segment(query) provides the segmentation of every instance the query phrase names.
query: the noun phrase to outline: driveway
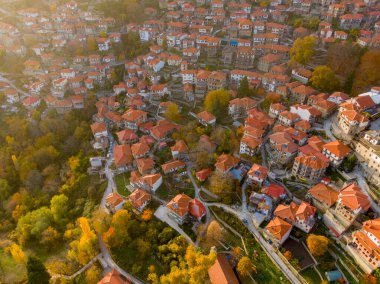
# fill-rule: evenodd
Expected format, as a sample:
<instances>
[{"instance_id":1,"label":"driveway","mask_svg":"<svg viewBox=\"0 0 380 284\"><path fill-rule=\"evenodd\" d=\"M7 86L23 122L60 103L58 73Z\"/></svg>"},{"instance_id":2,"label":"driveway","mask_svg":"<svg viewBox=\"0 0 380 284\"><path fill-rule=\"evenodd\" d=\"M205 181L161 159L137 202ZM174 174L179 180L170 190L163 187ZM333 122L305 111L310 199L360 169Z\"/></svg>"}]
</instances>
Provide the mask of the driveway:
<instances>
[{"instance_id":1,"label":"driveway","mask_svg":"<svg viewBox=\"0 0 380 284\"><path fill-rule=\"evenodd\" d=\"M154 215L160 220L166 223L184 237L187 241L189 243L193 245L194 245L194 243L190 237L183 231L175 221L168 216L168 212L166 207L162 206L161 206L155 211Z\"/></svg>"}]
</instances>

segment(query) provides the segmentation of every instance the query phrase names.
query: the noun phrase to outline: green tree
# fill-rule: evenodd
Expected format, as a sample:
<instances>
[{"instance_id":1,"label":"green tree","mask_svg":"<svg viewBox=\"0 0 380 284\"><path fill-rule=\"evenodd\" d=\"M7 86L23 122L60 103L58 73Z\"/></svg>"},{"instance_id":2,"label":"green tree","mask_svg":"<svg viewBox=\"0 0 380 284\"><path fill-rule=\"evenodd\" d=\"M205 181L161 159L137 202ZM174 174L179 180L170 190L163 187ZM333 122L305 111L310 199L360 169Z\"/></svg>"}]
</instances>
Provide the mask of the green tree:
<instances>
[{"instance_id":1,"label":"green tree","mask_svg":"<svg viewBox=\"0 0 380 284\"><path fill-rule=\"evenodd\" d=\"M357 164L357 159L355 155L353 154L344 159L342 164L341 167L345 172L352 172L355 167Z\"/></svg>"},{"instance_id":2,"label":"green tree","mask_svg":"<svg viewBox=\"0 0 380 284\"><path fill-rule=\"evenodd\" d=\"M291 49L290 50L290 58L291 56L290 63L293 64L297 63L302 64L308 64L315 53L316 43L316 39L312 36L307 36L305 37L296 39Z\"/></svg>"},{"instance_id":3,"label":"green tree","mask_svg":"<svg viewBox=\"0 0 380 284\"><path fill-rule=\"evenodd\" d=\"M240 98L252 96L253 94L252 90L250 89L248 80L246 76L244 76L244 77L240 82L237 92L237 96Z\"/></svg>"},{"instance_id":4,"label":"green tree","mask_svg":"<svg viewBox=\"0 0 380 284\"><path fill-rule=\"evenodd\" d=\"M68 205L68 197L63 194L59 195L55 195L51 200L50 209L55 223L61 226L66 224L67 223Z\"/></svg>"},{"instance_id":5,"label":"green tree","mask_svg":"<svg viewBox=\"0 0 380 284\"><path fill-rule=\"evenodd\" d=\"M314 88L324 92L331 92L335 91L339 89L340 85L339 81L332 70L327 66L318 66L313 72L310 81L311 84Z\"/></svg>"},{"instance_id":6,"label":"green tree","mask_svg":"<svg viewBox=\"0 0 380 284\"><path fill-rule=\"evenodd\" d=\"M27 263L28 284L49 284L50 279L51 277L44 265L38 258L31 256L29 256Z\"/></svg>"},{"instance_id":7,"label":"green tree","mask_svg":"<svg viewBox=\"0 0 380 284\"><path fill-rule=\"evenodd\" d=\"M213 114L218 118L225 116L230 99L230 94L227 90L221 89L219 90L212 91L207 94L205 99L204 102L204 106L207 111Z\"/></svg>"}]
</instances>

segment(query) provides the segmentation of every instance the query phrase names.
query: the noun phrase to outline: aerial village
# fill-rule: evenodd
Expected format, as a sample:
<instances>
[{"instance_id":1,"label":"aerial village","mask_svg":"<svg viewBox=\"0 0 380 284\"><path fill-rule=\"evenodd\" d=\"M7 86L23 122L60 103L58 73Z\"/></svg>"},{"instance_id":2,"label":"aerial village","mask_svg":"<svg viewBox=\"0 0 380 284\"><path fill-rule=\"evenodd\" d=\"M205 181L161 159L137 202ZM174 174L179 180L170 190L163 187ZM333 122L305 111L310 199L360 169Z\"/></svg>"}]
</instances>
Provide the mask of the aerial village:
<instances>
[{"instance_id":1,"label":"aerial village","mask_svg":"<svg viewBox=\"0 0 380 284\"><path fill-rule=\"evenodd\" d=\"M94 110L89 123L91 151L85 175L95 176L105 183L100 206L111 218L127 208L138 222L151 212L155 221L164 223L183 239L185 243L217 255L205 273L208 283L328 283L379 283L380 277L380 46L380 2L373 0L333 1L303 0L241 1L203 0L153 1L131 2L129 9L138 8L140 15L132 21L124 19L114 11L114 16L105 8L110 1L50 1L50 11L29 6L13 11L0 8L0 55L9 65L0 71L0 90L3 113L15 114L24 110L32 120L36 109L41 110L41 121L52 109L60 117L74 111L80 112L90 105ZM99 283L172 283L153 271L144 279L143 268L134 273L115 256L117 249L103 238L98 259L104 269ZM247 258L251 267L248 272L241 268L242 258ZM9 12L18 20L13 23L7 22Z\"/></svg>"}]
</instances>

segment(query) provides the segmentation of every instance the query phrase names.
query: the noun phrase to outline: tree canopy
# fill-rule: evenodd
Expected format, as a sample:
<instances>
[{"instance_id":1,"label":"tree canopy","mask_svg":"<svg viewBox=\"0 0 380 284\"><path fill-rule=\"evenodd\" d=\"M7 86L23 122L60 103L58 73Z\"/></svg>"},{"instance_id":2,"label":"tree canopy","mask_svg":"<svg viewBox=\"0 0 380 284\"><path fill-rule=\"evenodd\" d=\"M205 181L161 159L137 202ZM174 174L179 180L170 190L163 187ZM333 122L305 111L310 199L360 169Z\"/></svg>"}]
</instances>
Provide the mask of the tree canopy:
<instances>
[{"instance_id":1,"label":"tree canopy","mask_svg":"<svg viewBox=\"0 0 380 284\"><path fill-rule=\"evenodd\" d=\"M380 62L380 49L371 49L364 54L361 58L359 66L356 70L353 84L352 93L355 95L365 91L370 86L376 85L380 85L380 74L379 70Z\"/></svg>"},{"instance_id":2,"label":"tree canopy","mask_svg":"<svg viewBox=\"0 0 380 284\"><path fill-rule=\"evenodd\" d=\"M313 72L310 81L311 84L314 88L324 92L331 92L336 91L339 89L340 85L339 81L332 70L327 66L318 66Z\"/></svg>"},{"instance_id":3,"label":"tree canopy","mask_svg":"<svg viewBox=\"0 0 380 284\"><path fill-rule=\"evenodd\" d=\"M213 91L212 91L207 94L204 101L204 106L207 111L213 114L218 118L222 118L227 113L227 109L230 99L230 94L227 90L221 89Z\"/></svg>"},{"instance_id":4,"label":"tree canopy","mask_svg":"<svg viewBox=\"0 0 380 284\"><path fill-rule=\"evenodd\" d=\"M308 64L315 53L316 43L316 39L312 36L307 36L303 38L299 38L295 40L291 49L290 50L290 58L291 56L290 63L292 64L296 63L303 64Z\"/></svg>"},{"instance_id":5,"label":"tree canopy","mask_svg":"<svg viewBox=\"0 0 380 284\"><path fill-rule=\"evenodd\" d=\"M307 245L311 253L315 256L323 256L326 252L328 248L329 242L329 240L324 236L320 235L310 234L307 238L306 243L307 241Z\"/></svg>"},{"instance_id":6,"label":"tree canopy","mask_svg":"<svg viewBox=\"0 0 380 284\"><path fill-rule=\"evenodd\" d=\"M35 257L31 256L29 256L27 263L28 284L49 284L50 279L51 277L41 260Z\"/></svg>"}]
</instances>

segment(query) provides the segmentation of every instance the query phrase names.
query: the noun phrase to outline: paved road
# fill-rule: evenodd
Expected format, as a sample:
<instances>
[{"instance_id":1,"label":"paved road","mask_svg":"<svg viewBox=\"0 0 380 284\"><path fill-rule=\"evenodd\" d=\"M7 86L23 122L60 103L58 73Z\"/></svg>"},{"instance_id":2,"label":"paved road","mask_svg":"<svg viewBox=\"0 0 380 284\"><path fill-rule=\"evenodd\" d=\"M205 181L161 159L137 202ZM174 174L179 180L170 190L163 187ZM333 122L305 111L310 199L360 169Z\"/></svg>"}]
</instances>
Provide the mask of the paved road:
<instances>
[{"instance_id":1,"label":"paved road","mask_svg":"<svg viewBox=\"0 0 380 284\"><path fill-rule=\"evenodd\" d=\"M19 94L21 94L25 97L31 96L31 94L24 91L15 86L12 81L9 80L1 75L0 76L0 82L4 82L8 83L11 87L17 90Z\"/></svg>"}]
</instances>

